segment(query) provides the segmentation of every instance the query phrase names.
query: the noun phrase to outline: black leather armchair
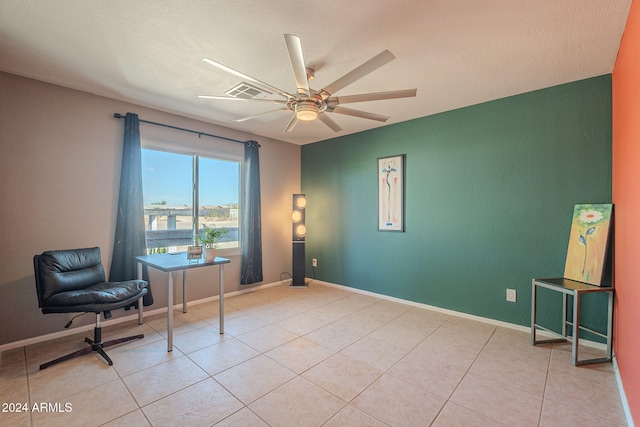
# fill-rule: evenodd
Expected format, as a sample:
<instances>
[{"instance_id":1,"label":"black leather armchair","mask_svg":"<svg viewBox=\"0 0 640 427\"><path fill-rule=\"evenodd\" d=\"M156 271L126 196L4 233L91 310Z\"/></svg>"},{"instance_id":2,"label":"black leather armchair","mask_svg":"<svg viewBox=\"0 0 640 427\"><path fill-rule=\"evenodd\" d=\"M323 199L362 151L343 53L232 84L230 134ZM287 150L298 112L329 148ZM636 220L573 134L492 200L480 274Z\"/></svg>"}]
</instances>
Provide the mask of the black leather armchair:
<instances>
[{"instance_id":1,"label":"black leather armchair","mask_svg":"<svg viewBox=\"0 0 640 427\"><path fill-rule=\"evenodd\" d=\"M144 338L142 334L114 340L102 343L101 332L100 313L104 313L105 318L111 317L110 311L128 306L137 302L139 322L142 325L142 298L147 292L148 282L140 280L135 280L120 282L105 282L105 275L101 260L100 247L79 249L50 251L34 256L34 266L36 286L39 306L44 314L53 313L74 313L91 312L96 314L96 325L94 329L94 339L85 338L88 347L40 365L40 369L95 351L107 361L110 366L114 364L102 348L129 341ZM70 320L65 327L71 326Z\"/></svg>"}]
</instances>

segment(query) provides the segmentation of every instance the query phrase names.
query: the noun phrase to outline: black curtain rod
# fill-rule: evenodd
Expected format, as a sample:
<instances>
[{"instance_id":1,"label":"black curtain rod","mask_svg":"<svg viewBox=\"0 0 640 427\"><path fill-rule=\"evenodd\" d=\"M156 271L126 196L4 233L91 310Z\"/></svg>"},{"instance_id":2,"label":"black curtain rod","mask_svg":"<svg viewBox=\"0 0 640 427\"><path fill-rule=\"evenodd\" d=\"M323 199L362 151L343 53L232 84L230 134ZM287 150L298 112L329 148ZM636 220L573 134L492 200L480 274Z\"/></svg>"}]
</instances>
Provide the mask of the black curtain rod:
<instances>
[{"instance_id":1,"label":"black curtain rod","mask_svg":"<svg viewBox=\"0 0 640 427\"><path fill-rule=\"evenodd\" d=\"M205 136L216 138L233 142L240 143L244 144L247 141L242 141L234 139L216 135L193 130L174 126L156 122L149 121L147 120L139 119L139 122L160 126L196 134L200 137ZM118 113L114 113L115 118L123 119L126 117Z\"/></svg>"}]
</instances>

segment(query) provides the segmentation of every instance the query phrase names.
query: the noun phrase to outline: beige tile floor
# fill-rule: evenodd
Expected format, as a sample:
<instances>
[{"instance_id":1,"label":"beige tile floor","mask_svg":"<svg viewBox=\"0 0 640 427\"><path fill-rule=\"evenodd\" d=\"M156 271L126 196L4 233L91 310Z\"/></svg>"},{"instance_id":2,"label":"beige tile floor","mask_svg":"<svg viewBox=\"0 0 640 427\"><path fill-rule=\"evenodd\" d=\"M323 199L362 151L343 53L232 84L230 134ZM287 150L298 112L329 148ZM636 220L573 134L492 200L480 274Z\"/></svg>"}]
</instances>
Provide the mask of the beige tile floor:
<instances>
[{"instance_id":1,"label":"beige tile floor","mask_svg":"<svg viewBox=\"0 0 640 427\"><path fill-rule=\"evenodd\" d=\"M109 367L96 353L39 371L38 365L82 346L83 334L4 352L0 369L0 403L27 403L28 412L0 412L0 426L266 426L533 426L622 426L626 423L612 364L571 367L569 344L531 347L528 333L419 308L337 288L312 283L308 288L296 289L281 285L226 298L225 335L219 335L217 302L192 305L186 314L175 311L174 352L166 352L166 316L153 316L140 326L134 323L104 328L104 339L144 332L145 339L107 349L115 364ZM41 411L33 411L33 406L47 404Z\"/></svg>"}]
</instances>

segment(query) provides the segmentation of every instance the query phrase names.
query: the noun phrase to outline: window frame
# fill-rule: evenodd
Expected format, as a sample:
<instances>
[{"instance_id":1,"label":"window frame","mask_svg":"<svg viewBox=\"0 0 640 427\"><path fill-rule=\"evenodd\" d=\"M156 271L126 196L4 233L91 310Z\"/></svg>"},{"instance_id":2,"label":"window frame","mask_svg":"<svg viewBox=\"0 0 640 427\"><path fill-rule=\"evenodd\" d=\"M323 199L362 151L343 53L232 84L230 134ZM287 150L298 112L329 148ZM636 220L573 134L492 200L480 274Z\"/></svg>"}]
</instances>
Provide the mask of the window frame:
<instances>
[{"instance_id":1,"label":"window frame","mask_svg":"<svg viewBox=\"0 0 640 427\"><path fill-rule=\"evenodd\" d=\"M203 146L201 144L193 144L173 142L166 142L155 140L141 138L141 149L161 151L164 152L192 156L193 161L192 170L192 199L193 203L192 216L193 222L192 233L197 232L201 228L198 216L195 207L199 205L199 182L198 159L201 157L217 160L237 162L239 164L238 177L238 208L239 212L238 223L238 246L231 248L218 248L217 252L221 256L236 256L241 254L242 250L242 231L241 222L243 181L244 157L242 153L242 146L240 144L240 150L222 150L217 147Z\"/></svg>"}]
</instances>

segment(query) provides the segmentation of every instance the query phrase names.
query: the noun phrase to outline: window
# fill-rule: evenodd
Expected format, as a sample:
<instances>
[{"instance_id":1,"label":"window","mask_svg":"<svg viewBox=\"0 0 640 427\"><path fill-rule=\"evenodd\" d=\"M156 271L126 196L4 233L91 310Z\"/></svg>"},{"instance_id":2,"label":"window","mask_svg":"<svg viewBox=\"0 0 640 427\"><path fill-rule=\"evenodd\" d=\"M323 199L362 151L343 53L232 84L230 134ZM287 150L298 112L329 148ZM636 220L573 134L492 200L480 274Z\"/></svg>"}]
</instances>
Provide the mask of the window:
<instances>
[{"instance_id":1,"label":"window","mask_svg":"<svg viewBox=\"0 0 640 427\"><path fill-rule=\"evenodd\" d=\"M192 245L196 234L204 227L227 229L228 233L223 236L219 244L220 249L239 248L239 206L240 160L231 158L217 158L208 153L190 153L154 148L142 148L144 215L146 231L146 244L149 253L156 253L186 251L188 245Z\"/></svg>"}]
</instances>

